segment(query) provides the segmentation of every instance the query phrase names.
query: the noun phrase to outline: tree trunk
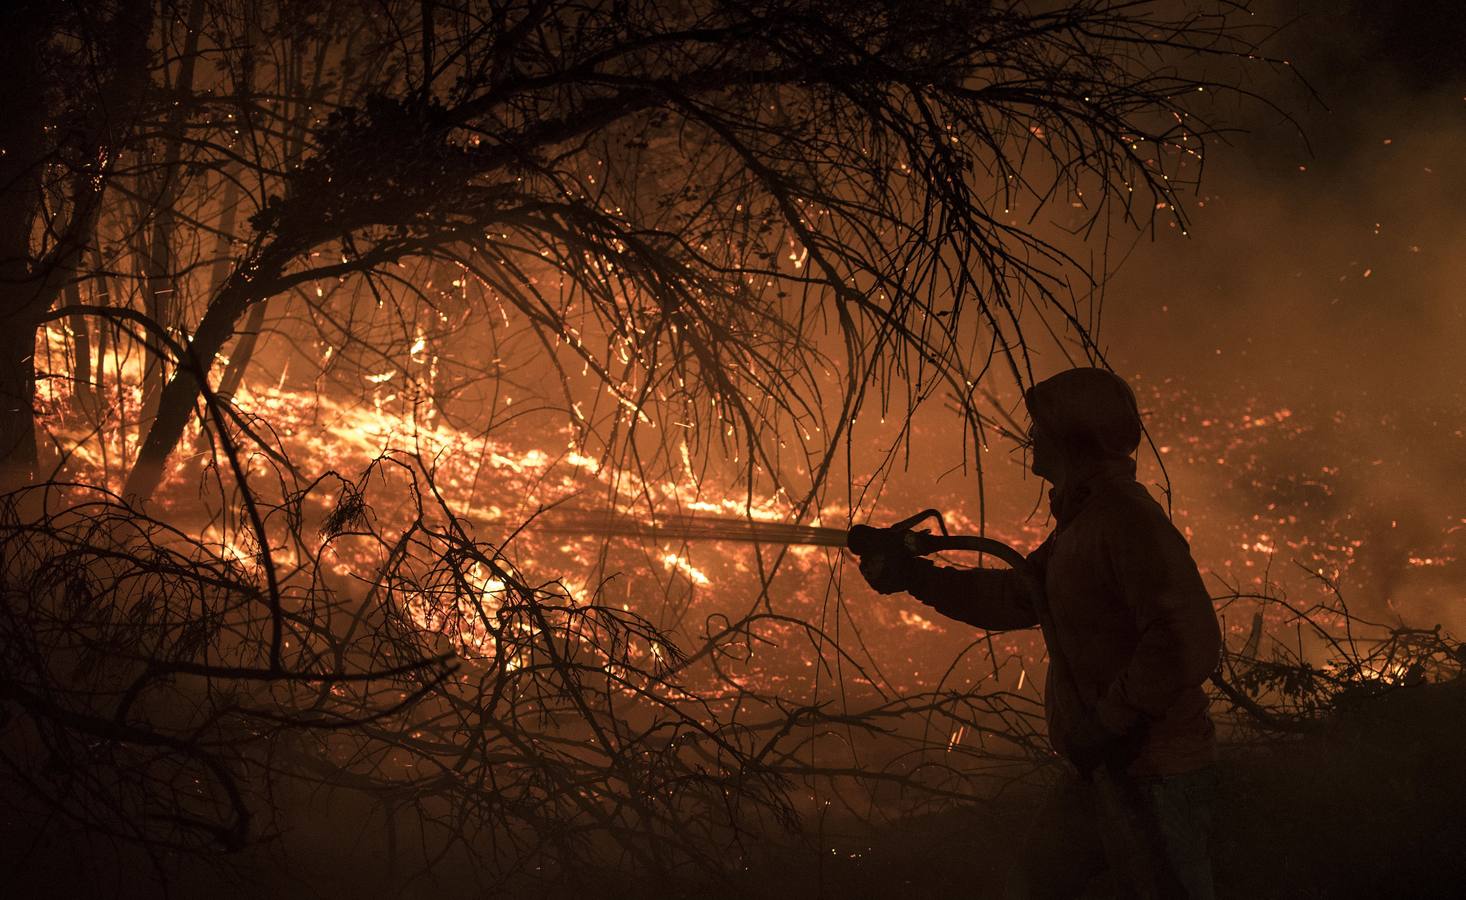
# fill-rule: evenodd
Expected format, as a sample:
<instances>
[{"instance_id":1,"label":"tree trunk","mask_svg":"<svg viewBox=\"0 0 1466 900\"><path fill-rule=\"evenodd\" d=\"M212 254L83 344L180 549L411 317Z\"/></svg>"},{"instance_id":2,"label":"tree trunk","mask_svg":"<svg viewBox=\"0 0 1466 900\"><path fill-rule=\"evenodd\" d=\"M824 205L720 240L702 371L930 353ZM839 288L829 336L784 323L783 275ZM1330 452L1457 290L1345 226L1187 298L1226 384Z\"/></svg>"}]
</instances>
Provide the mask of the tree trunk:
<instances>
[{"instance_id":1,"label":"tree trunk","mask_svg":"<svg viewBox=\"0 0 1466 900\"><path fill-rule=\"evenodd\" d=\"M0 329L0 490L8 490L28 484L33 477L37 459L33 402L35 386L34 348L36 328L19 325Z\"/></svg>"},{"instance_id":2,"label":"tree trunk","mask_svg":"<svg viewBox=\"0 0 1466 900\"><path fill-rule=\"evenodd\" d=\"M145 306L147 313L161 328L170 330L175 327L181 302L173 242L176 237L177 225L173 209L180 195L180 164L183 146L182 131L185 125L185 105L179 103L168 117L160 183L153 203L151 221L145 248ZM204 0L191 0L177 78L171 88L177 96L187 95L193 88L199 39L204 9ZM149 357L147 362L144 389L144 419L149 418L159 400L167 370L167 353L162 341L151 335L147 342Z\"/></svg>"},{"instance_id":3,"label":"tree trunk","mask_svg":"<svg viewBox=\"0 0 1466 900\"><path fill-rule=\"evenodd\" d=\"M257 332L263 319L265 302L261 302L251 309L243 334L230 356L229 363L220 382L219 393L221 397L232 397L240 384L254 348L253 337ZM224 194L224 209L220 225L221 232L216 261L211 274L210 296L217 294L225 283L230 267L229 251L234 230L239 200L239 189L236 181L229 179Z\"/></svg>"},{"instance_id":4,"label":"tree trunk","mask_svg":"<svg viewBox=\"0 0 1466 900\"><path fill-rule=\"evenodd\" d=\"M92 237L101 199L99 181L106 172L82 169L71 177L70 221L47 255L38 259L30 231L44 200L42 180L50 151L46 126L50 111L46 104L51 86L42 68L44 48L54 37L55 6L43 3L0 4L0 27L7 38L6 53L0 53L0 84L5 85L8 103L0 125L0 259L0 489L18 487L33 480L38 459L34 410L36 333L44 316L76 273L83 241ZM153 14L150 0L131 0L120 5L105 30L109 37L101 55L110 66L95 102L104 115L88 119L95 146L113 151L95 154L92 159L115 158L121 128L114 132L118 122L127 124L147 78L147 42Z\"/></svg>"},{"instance_id":5,"label":"tree trunk","mask_svg":"<svg viewBox=\"0 0 1466 900\"><path fill-rule=\"evenodd\" d=\"M185 356L161 393L156 416L139 450L137 459L124 487L123 496L144 500L151 497L161 480L168 457L181 439L203 389L201 377L206 377L214 360L235 331L236 324L252 305L263 301L277 291L279 275L298 253L286 242L278 239L275 244L263 252L249 254L239 262L234 273L214 298L187 347Z\"/></svg>"},{"instance_id":6,"label":"tree trunk","mask_svg":"<svg viewBox=\"0 0 1466 900\"><path fill-rule=\"evenodd\" d=\"M8 36L6 53L0 54L0 83L4 83L8 102L0 122L0 194L0 491L19 486L30 480L36 461L33 400L35 379L34 358L35 327L31 307L31 226L41 198L41 161L45 152L43 127L46 113L42 80L40 49L48 36L47 14L35 4L16 4L0 11L0 25Z\"/></svg>"},{"instance_id":7,"label":"tree trunk","mask_svg":"<svg viewBox=\"0 0 1466 900\"><path fill-rule=\"evenodd\" d=\"M145 500L151 497L162 479L167 459L182 437L202 391L200 376L207 377L208 368L232 333L234 324L245 305L241 303L226 312L223 303L211 307L187 348L187 358L181 360L159 397L157 410L123 490L123 496L132 499Z\"/></svg>"},{"instance_id":8,"label":"tree trunk","mask_svg":"<svg viewBox=\"0 0 1466 900\"><path fill-rule=\"evenodd\" d=\"M143 281L144 311L159 328L168 329L175 317L171 314L174 297L173 265L170 241L173 225L171 214L163 206L171 201L164 189L159 195L151 228L137 236L143 245L137 248L146 273ZM144 361L142 418L146 420L153 415L167 375L167 349L160 336L149 333L144 342L146 357Z\"/></svg>"},{"instance_id":9,"label":"tree trunk","mask_svg":"<svg viewBox=\"0 0 1466 900\"><path fill-rule=\"evenodd\" d=\"M245 372L249 365L258 342L259 334L263 326L269 301L261 301L252 307L240 333L240 337L231 354L229 364L220 382L218 393L222 398L232 398L241 386Z\"/></svg>"},{"instance_id":10,"label":"tree trunk","mask_svg":"<svg viewBox=\"0 0 1466 900\"><path fill-rule=\"evenodd\" d=\"M78 413L87 414L95 407L92 393L91 352L90 328L85 316L73 315L68 318L72 339L72 358L70 363L73 406ZM64 291L68 307L81 306L82 301L78 282L73 278L66 285Z\"/></svg>"},{"instance_id":11,"label":"tree trunk","mask_svg":"<svg viewBox=\"0 0 1466 900\"><path fill-rule=\"evenodd\" d=\"M105 368L111 323L104 318L97 321L93 329L95 336L95 359L90 369L93 374L90 393L93 405L93 413L106 408L106 375ZM95 293L92 299L94 306L109 306L112 292L100 248L95 240L89 250L89 265L93 280Z\"/></svg>"},{"instance_id":12,"label":"tree trunk","mask_svg":"<svg viewBox=\"0 0 1466 900\"><path fill-rule=\"evenodd\" d=\"M309 128L310 108L325 99L324 83L326 43L322 43L311 69L313 81L302 100L287 118L292 124L287 140L283 166L288 170L298 164L303 153ZM268 299L252 307L230 357L230 362L220 382L218 392L221 397L232 398L243 384L244 376L253 358L267 314ZM353 41L349 41L342 64L342 85L351 85L354 62ZM301 54L297 51L293 58L292 69L299 78L305 67ZM253 86L246 82L241 85L241 95L247 93ZM241 66L246 75L252 72L252 64ZM232 225L232 208L228 212L230 225L225 226L226 232ZM215 277L216 284L222 279Z\"/></svg>"}]
</instances>

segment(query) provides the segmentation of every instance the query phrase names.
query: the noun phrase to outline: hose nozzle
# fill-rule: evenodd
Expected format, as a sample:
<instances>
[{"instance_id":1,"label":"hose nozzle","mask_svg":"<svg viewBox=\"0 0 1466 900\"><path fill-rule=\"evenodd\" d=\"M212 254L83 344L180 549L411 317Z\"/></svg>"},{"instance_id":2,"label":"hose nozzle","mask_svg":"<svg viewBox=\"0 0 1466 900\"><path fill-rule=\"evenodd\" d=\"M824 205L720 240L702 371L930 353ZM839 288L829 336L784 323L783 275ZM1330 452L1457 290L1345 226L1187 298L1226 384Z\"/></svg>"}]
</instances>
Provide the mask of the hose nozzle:
<instances>
[{"instance_id":1,"label":"hose nozzle","mask_svg":"<svg viewBox=\"0 0 1466 900\"><path fill-rule=\"evenodd\" d=\"M875 527L867 525L853 525L848 533L846 547L857 556L903 554L925 556L939 549L929 531L913 531L913 526L927 518L935 518L942 535L948 534L945 523L939 511L928 509L888 527Z\"/></svg>"}]
</instances>

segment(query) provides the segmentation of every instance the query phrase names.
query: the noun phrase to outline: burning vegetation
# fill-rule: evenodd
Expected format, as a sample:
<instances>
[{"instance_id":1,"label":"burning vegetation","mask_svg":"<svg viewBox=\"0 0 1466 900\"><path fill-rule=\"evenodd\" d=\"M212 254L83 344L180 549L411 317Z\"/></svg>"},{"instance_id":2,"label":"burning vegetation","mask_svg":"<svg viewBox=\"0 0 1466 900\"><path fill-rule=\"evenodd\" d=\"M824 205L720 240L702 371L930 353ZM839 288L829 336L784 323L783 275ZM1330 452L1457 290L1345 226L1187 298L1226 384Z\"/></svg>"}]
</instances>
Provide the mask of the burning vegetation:
<instances>
[{"instance_id":1,"label":"burning vegetation","mask_svg":"<svg viewBox=\"0 0 1466 900\"><path fill-rule=\"evenodd\" d=\"M193 888L248 877L282 895L327 883L395 896L757 889L775 865L849 878L879 829L991 808L1055 776L1042 718L1043 642L1031 634L969 633L876 598L854 582L840 536L854 523L897 519L945 494L949 526L1030 549L1047 529L1036 482L1019 476L1023 427L1012 415L1043 351L1061 347L1102 365L1095 284L1076 247L1113 229L1184 229L1218 95L1251 98L1236 71L1287 72L1234 3L910 4L877 2L331 3L111 0L91 5L20 4L0 14L12 42L2 76L18 102L0 129L1 467L0 760L8 851L40 861L24 884L94 885L119 874ZM1344 415L1198 396L1181 384L1137 382L1154 450L1143 464L1215 580L1228 646L1213 692L1240 757L1308 744L1368 699L1457 682L1466 659L1446 629L1407 623L1401 599L1446 612L1461 582L1460 509L1404 517L1390 493L1368 493L1327 462L1307 472L1275 462L1355 426ZM958 446L960 470L940 488L922 448ZM89 862L68 876L55 866L73 852Z\"/></svg>"}]
</instances>

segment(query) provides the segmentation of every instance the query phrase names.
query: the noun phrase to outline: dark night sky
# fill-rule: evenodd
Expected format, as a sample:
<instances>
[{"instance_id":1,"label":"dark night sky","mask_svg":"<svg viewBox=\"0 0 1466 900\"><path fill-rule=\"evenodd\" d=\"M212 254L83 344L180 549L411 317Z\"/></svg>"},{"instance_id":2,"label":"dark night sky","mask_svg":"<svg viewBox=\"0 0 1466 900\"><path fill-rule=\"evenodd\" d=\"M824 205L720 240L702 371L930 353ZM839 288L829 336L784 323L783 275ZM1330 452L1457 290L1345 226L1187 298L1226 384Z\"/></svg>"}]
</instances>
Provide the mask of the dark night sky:
<instances>
[{"instance_id":1,"label":"dark night sky","mask_svg":"<svg viewBox=\"0 0 1466 900\"><path fill-rule=\"evenodd\" d=\"M1180 510L1207 515L1197 526L1215 531L1198 544L1211 570L1242 555L1231 536L1240 528L1264 532L1268 498L1258 487L1323 477L1333 492L1328 510L1309 510L1297 530L1316 539L1332 528L1370 544L1377 556L1429 555L1450 538L1444 528L1466 522L1466 176L1466 33L1466 4L1278 0L1257 18L1290 23L1264 47L1271 56L1290 60L1312 90L1286 70L1246 72L1247 85L1272 99L1294 119L1260 105L1218 100L1215 118L1242 131L1210 145L1202 188L1190 202L1190 237L1161 223L1154 237L1113 229L1109 258L1129 257L1106 285L1101 343L1116 371L1146 383L1173 382L1161 395L1195 397L1196 407L1158 410L1152 419L1158 444L1180 444L1205 416L1236 422L1245 415L1292 409L1291 439L1257 433L1239 454L1191 465L1174 453L1167 465ZM999 443L987 474L1020 489L987 508L992 522L1015 523L1038 506L1039 486L1022 481L1017 458ZM1445 570L1417 569L1409 576L1452 604L1449 610L1432 600L1414 614L1466 628L1456 584ZM899 478L912 503L975 494L976 486L946 475L934 488L921 467ZM1049 350L1035 364L1038 378L1067 366L1064 357ZM1388 588L1354 578L1345 587L1370 599ZM956 449L927 457L940 472L957 465ZM929 410L932 433L940 433L943 411ZM1279 567L1308 552L1283 550Z\"/></svg>"},{"instance_id":2,"label":"dark night sky","mask_svg":"<svg viewBox=\"0 0 1466 900\"><path fill-rule=\"evenodd\" d=\"M1247 131L1211 148L1205 184L1193 203L1190 240L1169 232L1141 242L1108 286L1104 342L1117 369L1178 378L1221 390L1244 383L1339 406L1356 397L1428 396L1458 405L1466 377L1461 347L1466 345L1466 210L1466 168L1466 3L1336 3L1279 3L1277 19L1297 18L1267 47L1293 62L1319 96L1315 98L1287 76L1255 82L1292 112L1296 125L1261 107L1219 111Z\"/></svg>"},{"instance_id":3,"label":"dark night sky","mask_svg":"<svg viewBox=\"0 0 1466 900\"><path fill-rule=\"evenodd\" d=\"M1466 3L1299 2L1278 3L1273 15L1292 22L1267 47L1273 54L1290 59L1318 94L1317 99L1286 76L1255 84L1278 98L1302 129L1259 107L1218 111L1247 131L1212 147L1189 241L1171 233L1143 240L1109 287L1105 341L1119 367L1223 384L1243 380L1343 404L1335 392L1426 395L1459 401L1466 374L1460 346L1466 346L1466 209L1466 169Z\"/></svg>"},{"instance_id":4,"label":"dark night sky","mask_svg":"<svg viewBox=\"0 0 1466 900\"><path fill-rule=\"evenodd\" d=\"M1290 59L1318 94L1317 99L1286 78L1272 81L1273 92L1304 132L1275 113L1250 106L1231 119L1247 132L1211 148L1205 182L1193 208L1190 239L1171 231L1141 242L1108 285L1104 342L1118 371L1154 382L1168 378L1201 399L1202 412L1236 419L1245 412L1292 409L1305 429L1299 440L1258 449L1263 461L1253 474L1216 467L1172 469L1183 505L1214 497L1230 520L1248 521L1261 511L1246 485L1312 477L1328 481L1343 533L1365 540L1364 555L1423 555L1466 519L1466 161L1466 4L1442 2L1387 3L1289 0L1276 6L1280 19L1297 18L1268 46L1273 54ZM1410 569L1409 615L1466 627L1455 577L1445 570ZM1357 596L1394 591L1391 583L1361 584L1356 576L1344 583Z\"/></svg>"}]
</instances>

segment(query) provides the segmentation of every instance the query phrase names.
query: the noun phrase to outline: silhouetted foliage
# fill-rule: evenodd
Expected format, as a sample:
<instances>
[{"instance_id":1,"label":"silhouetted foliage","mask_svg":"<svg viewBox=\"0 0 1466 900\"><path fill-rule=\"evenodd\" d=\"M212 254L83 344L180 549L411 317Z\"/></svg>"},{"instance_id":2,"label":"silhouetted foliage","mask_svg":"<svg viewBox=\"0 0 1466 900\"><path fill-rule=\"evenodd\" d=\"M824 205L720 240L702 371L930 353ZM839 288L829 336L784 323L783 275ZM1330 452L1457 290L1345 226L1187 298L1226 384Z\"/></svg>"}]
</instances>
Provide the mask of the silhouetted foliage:
<instances>
[{"instance_id":1,"label":"silhouetted foliage","mask_svg":"<svg viewBox=\"0 0 1466 900\"><path fill-rule=\"evenodd\" d=\"M165 873L178 856L258 846L319 806L349 810L371 824L392 888L452 875L459 891L561 886L627 870L671 882L730 878L769 840L798 842L812 784L874 817L980 797L1055 770L1032 695L981 682L902 693L863 666L855 641L760 603L675 634L640 611L513 565L504 533L470 519L431 453L385 452L372 462L301 458L251 392L258 335L276 333L324 394L412 407L412 424L447 419L487 435L518 421L500 389L552 410L588 456L646 477L733 455L747 490L789 486L791 519L814 509L857 414L873 402L899 419L943 391L974 436L992 426L975 401L993 365L1030 382L1025 334L1064 331L1091 357L1083 271L1032 223L1057 202L1076 231L1185 222L1180 189L1198 175L1210 59L1256 55L1229 2L1174 18L1163 4L1077 2L1048 9L956 3L818 2L301 4L191 1L186 7L103 3L108 23L136 16L126 48L90 29L36 26L40 56L79 46L96 58L88 76L26 113L29 125L123 117L129 126L76 144L102 154L95 168L64 155L55 130L17 166L44 188L0 188L35 214L68 185L94 206L60 239L29 223L3 251L32 293L7 300L6 365L48 360L3 396L35 398L48 465L24 448L38 421L28 401L7 407L1 446L26 473L1 509L0 760L13 815L49 823L34 833L145 848ZM1252 648L1228 656L1220 689L1270 736L1305 727L1361 689L1459 672L1459 649L1431 631L1336 642L1334 669ZM860 685L840 702L802 702L745 676L755 651L776 643L820 673ZM395 386L392 401L363 396L362 379ZM778 562L758 561L765 595Z\"/></svg>"}]
</instances>

